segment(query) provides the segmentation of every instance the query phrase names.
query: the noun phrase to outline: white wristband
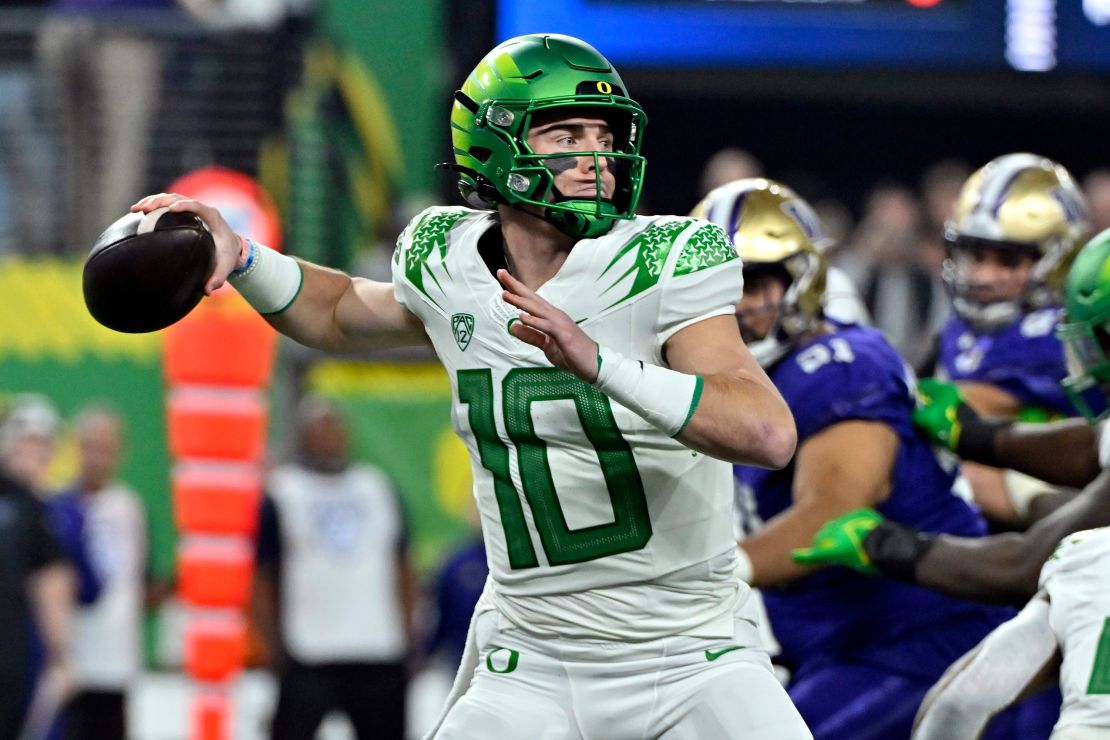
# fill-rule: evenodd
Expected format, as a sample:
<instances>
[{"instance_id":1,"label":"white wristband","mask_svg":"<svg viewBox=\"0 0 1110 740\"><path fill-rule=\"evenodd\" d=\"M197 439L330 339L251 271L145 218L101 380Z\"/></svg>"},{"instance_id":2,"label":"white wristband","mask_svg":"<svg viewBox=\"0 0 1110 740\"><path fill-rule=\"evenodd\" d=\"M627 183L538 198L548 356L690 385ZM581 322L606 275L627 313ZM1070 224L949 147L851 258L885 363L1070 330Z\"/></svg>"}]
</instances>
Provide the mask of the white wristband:
<instances>
[{"instance_id":1,"label":"white wristband","mask_svg":"<svg viewBox=\"0 0 1110 740\"><path fill-rule=\"evenodd\" d=\"M1003 471L1003 480L1005 492L1008 499L1021 521L1027 521L1031 504L1034 499L1042 495L1059 493L1060 489L1048 483L1011 469Z\"/></svg>"},{"instance_id":2,"label":"white wristband","mask_svg":"<svg viewBox=\"0 0 1110 740\"><path fill-rule=\"evenodd\" d=\"M229 281L254 309L263 314L275 314L286 310L298 296L303 283L303 273L299 264L292 258L250 240L248 257L242 268L231 273Z\"/></svg>"},{"instance_id":3,"label":"white wristband","mask_svg":"<svg viewBox=\"0 0 1110 740\"><path fill-rule=\"evenodd\" d=\"M593 385L609 397L639 415L653 426L673 438L681 433L693 415L701 396L704 380L699 376L686 374L625 357L619 353L598 346L598 376Z\"/></svg>"}]
</instances>

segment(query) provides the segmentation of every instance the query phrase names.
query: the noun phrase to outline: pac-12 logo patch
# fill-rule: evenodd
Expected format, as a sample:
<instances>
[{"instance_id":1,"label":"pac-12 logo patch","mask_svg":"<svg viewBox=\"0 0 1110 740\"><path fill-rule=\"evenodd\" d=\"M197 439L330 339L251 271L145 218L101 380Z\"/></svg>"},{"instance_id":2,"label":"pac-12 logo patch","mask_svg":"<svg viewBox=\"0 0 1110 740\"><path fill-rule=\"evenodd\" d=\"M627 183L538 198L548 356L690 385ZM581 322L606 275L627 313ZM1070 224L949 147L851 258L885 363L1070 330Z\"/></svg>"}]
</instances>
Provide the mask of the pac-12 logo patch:
<instances>
[{"instance_id":1,"label":"pac-12 logo patch","mask_svg":"<svg viewBox=\"0 0 1110 740\"><path fill-rule=\"evenodd\" d=\"M474 332L475 320L473 315L466 313L457 313L452 315L451 319L454 338L461 351L466 351Z\"/></svg>"}]
</instances>

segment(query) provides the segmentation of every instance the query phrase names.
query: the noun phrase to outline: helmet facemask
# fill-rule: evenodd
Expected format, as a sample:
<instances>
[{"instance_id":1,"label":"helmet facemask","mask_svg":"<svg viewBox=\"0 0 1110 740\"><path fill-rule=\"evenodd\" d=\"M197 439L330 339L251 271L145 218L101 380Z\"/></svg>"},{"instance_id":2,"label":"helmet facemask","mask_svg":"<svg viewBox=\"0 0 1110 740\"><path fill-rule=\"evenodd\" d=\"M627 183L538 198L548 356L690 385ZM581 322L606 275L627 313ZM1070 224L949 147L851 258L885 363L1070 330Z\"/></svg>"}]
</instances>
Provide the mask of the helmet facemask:
<instances>
[{"instance_id":1,"label":"helmet facemask","mask_svg":"<svg viewBox=\"0 0 1110 740\"><path fill-rule=\"evenodd\" d=\"M774 312L774 318L766 332L759 332L737 309L737 319L744 341L762 367L769 368L787 352L801 336L815 329L823 320L823 309L818 301L816 306L809 306L808 296L823 296L826 269L815 253L801 251L775 263L747 263L744 270L745 292L753 282L778 279L784 286L782 297L775 305L766 305L766 310Z\"/></svg>"},{"instance_id":2,"label":"helmet facemask","mask_svg":"<svg viewBox=\"0 0 1110 740\"><path fill-rule=\"evenodd\" d=\"M1064 344L1068 375L1062 382L1065 391L1072 403L1084 417L1093 422L1106 418L1110 410L1098 414L1094 413L1087 402L1085 394L1095 387L1110 401L1110 336L1105 325L1096 325L1087 320L1060 324L1057 328L1057 335Z\"/></svg>"},{"instance_id":3,"label":"helmet facemask","mask_svg":"<svg viewBox=\"0 0 1110 740\"><path fill-rule=\"evenodd\" d=\"M943 265L942 278L956 313L973 326L982 331L988 331L1013 323L1025 312L1058 303L1059 292L1049 289L1043 275L1045 271L1036 245L997 241L972 237L959 237L947 243L948 255ZM1002 263L1004 268L1016 271L1022 261L1031 260L1030 268L1023 278L1013 278L1013 284L995 283L991 286L977 285L971 275L978 260L977 253L985 250L993 253L995 261ZM984 298L976 292L987 293Z\"/></svg>"},{"instance_id":4,"label":"helmet facemask","mask_svg":"<svg viewBox=\"0 0 1110 740\"><path fill-rule=\"evenodd\" d=\"M1089 391L1096 388L1110 405L1110 228L1097 235L1080 250L1065 279L1064 286L1066 319L1057 326L1056 335L1064 343L1069 375L1063 382L1064 389L1077 409L1090 421L1105 418L1107 414L1095 415L1087 401L1090 397Z\"/></svg>"},{"instance_id":5,"label":"helmet facemask","mask_svg":"<svg viewBox=\"0 0 1110 740\"><path fill-rule=\"evenodd\" d=\"M525 136L515 135L510 142L514 161L507 178L508 188L518 195L514 206L525 204L542 209L542 217L566 234L580 238L593 238L608 232L614 220L634 218L643 180L644 159L638 153L636 116L631 110L616 106L598 108L587 105L590 101L581 99L573 106L549 105L533 105L525 112L521 126ZM607 121L613 136L613 151L568 151L538 154L528 144L526 135L541 113L558 113L567 118L578 117L598 118ZM580 158L591 159L595 181L594 196L569 196L560 192L554 181L560 173L579 166ZM610 194L604 193L603 170L613 175L614 186Z\"/></svg>"}]
</instances>

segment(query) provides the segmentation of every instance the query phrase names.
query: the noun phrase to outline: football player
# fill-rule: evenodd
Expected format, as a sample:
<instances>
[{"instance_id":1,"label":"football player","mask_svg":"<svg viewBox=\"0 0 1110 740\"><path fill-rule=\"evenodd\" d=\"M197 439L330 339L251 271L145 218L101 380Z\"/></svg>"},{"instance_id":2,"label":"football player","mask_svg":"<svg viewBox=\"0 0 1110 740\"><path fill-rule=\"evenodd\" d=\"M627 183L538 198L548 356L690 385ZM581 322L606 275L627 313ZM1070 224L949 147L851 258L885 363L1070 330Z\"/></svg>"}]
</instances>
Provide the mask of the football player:
<instances>
[{"instance_id":1,"label":"football player","mask_svg":"<svg viewBox=\"0 0 1110 740\"><path fill-rule=\"evenodd\" d=\"M1105 434L1106 423L1089 424L1081 419L1068 419L1045 424L1028 424L979 417L953 385L922 382L922 405L915 418L935 441L948 446L965 458L1002 468L1013 468L1056 484L1083 488L1078 494L1024 531L976 539L929 535L884 519L872 510L853 511L823 526L808 549L795 553L795 560L808 563L839 563L867 572L878 573L969 598L1020 604L1033 597L1042 565L1063 538L1073 532L1110 525L1110 435ZM1068 273L1066 283L1066 320L1059 328L1072 368L1064 387L1072 397L1095 391L1110 399L1110 334L1110 230L1097 235L1082 249ZM1080 407L1094 420L1092 409L1080 401Z\"/></svg>"},{"instance_id":2,"label":"football player","mask_svg":"<svg viewBox=\"0 0 1110 740\"><path fill-rule=\"evenodd\" d=\"M1027 153L1001 155L973 173L963 186L945 232L949 255L942 276L951 296L953 312L939 335L935 368L918 368L921 375L933 374L957 382L970 405L982 415L1033 420L1077 414L1059 385L1066 373L1062 346L1053 333L1062 311L1060 289L1071 260L1090 233L1084 196L1065 168L1047 158ZM976 500L989 518L1007 526L1021 526L1028 522L1031 500L1053 489L1039 481L1017 473L971 464L963 467Z\"/></svg>"},{"instance_id":3,"label":"football player","mask_svg":"<svg viewBox=\"0 0 1110 740\"><path fill-rule=\"evenodd\" d=\"M372 345L382 329L423 328L451 377L454 425L469 449L491 575L472 622L472 638L436 738L597 738L688 737L792 739L810 736L759 645L751 590L736 577L737 557L730 519L732 500L730 461L781 469L793 455L796 435L788 407L743 344L732 313L742 285L740 260L719 227L692 218L635 216L646 164L640 152L647 118L609 62L592 47L566 35L529 35L505 41L484 58L455 95L450 124L460 189L471 207L431 208L413 219L398 240L390 286L289 258L236 235L213 207L171 195L148 196L133 207L146 212L165 206L197 213L212 229L219 254L210 289L228 279L273 326L302 343L332 351Z\"/></svg>"},{"instance_id":4,"label":"football player","mask_svg":"<svg viewBox=\"0 0 1110 740\"><path fill-rule=\"evenodd\" d=\"M798 429L798 447L793 466L778 471L738 465L739 505L749 535L739 543L743 577L761 588L783 663L793 671L787 689L816 738L907 738L920 700L949 665L1011 614L1008 610L985 607L902 583L876 581L844 568L815 571L792 562L791 549L806 544L828 516L865 504L879 509L895 520L928 530L972 537L986 534L986 523L976 509L953 491L959 463L951 454L939 460L928 439L914 428L915 381L910 368L875 328L829 323L824 315L827 243L813 210L787 186L763 179L747 179L716 188L694 209L727 232L744 262L744 293L736 313L741 334L788 402Z\"/></svg>"},{"instance_id":5,"label":"football player","mask_svg":"<svg viewBox=\"0 0 1110 740\"><path fill-rule=\"evenodd\" d=\"M990 717L1057 671L1064 701L1051 740L1107 740L1110 736L1110 542L1110 527L1073 533L1063 540L1041 569L1038 591L1018 616L996 629L975 649L951 667L926 697L916 723L913 740L942 740L979 737Z\"/></svg>"}]
</instances>

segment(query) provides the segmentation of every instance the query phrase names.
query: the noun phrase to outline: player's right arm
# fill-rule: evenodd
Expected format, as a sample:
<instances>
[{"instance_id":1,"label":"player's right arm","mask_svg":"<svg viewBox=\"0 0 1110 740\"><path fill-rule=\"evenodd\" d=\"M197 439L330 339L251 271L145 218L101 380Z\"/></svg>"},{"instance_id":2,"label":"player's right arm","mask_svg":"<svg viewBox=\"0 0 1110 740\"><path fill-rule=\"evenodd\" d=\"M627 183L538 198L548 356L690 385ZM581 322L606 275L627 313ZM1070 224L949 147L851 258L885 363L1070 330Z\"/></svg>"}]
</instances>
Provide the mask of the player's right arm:
<instances>
[{"instance_id":1,"label":"player's right arm","mask_svg":"<svg viewBox=\"0 0 1110 740\"><path fill-rule=\"evenodd\" d=\"M417 330L420 326L418 319L396 301L392 284L349 276L340 271L299 260L293 260L258 245L253 259L270 261L262 284L249 284L245 277L233 283L277 330L305 345L329 351L350 351L364 347L378 332ZM253 265L251 252L243 250L243 242L214 207L180 195L163 193L146 197L131 207L133 211L149 212L163 207L194 213L204 221L212 233L216 250L216 265L205 289L209 294L223 285L234 272ZM271 301L271 293L284 296Z\"/></svg>"},{"instance_id":2,"label":"player's right arm","mask_svg":"<svg viewBox=\"0 0 1110 740\"><path fill-rule=\"evenodd\" d=\"M1077 496L1023 532L977 537L927 534L883 519L874 513L869 517L860 516L870 510L856 510L828 523L818 531L810 548L793 552L795 560L807 564L836 563L922 585L952 595L983 601L1022 604L1036 592L1041 568L1063 537L1078 531L1110 525L1110 470L1101 474Z\"/></svg>"},{"instance_id":3,"label":"player's right arm","mask_svg":"<svg viewBox=\"0 0 1110 740\"><path fill-rule=\"evenodd\" d=\"M420 331L420 321L397 302L392 284L348 275L340 271L297 260L303 274L303 283L300 293L288 309L276 314L263 314L264 318L279 331L305 345L332 352L350 351L363 347L380 331Z\"/></svg>"},{"instance_id":4,"label":"player's right arm","mask_svg":"<svg viewBox=\"0 0 1110 740\"><path fill-rule=\"evenodd\" d=\"M962 458L994 467L1009 468L1050 483L1079 488L1093 481L1101 470L1098 457L1096 428L1082 419L1076 418L1041 424L1028 424L982 418L965 400L963 395L955 385L931 379L923 379L919 384L920 404L914 415L915 422L934 441L950 448Z\"/></svg>"},{"instance_id":5,"label":"player's right arm","mask_svg":"<svg viewBox=\"0 0 1110 740\"><path fill-rule=\"evenodd\" d=\"M999 626L974 649L954 664L927 694L918 712L912 736L913 740L940 740L950 738L978 738L991 717L1023 695L1043 685L1052 674L1058 657L1058 646L1048 621L1049 607L1046 595L1042 593L1035 598L1013 619Z\"/></svg>"}]
</instances>

